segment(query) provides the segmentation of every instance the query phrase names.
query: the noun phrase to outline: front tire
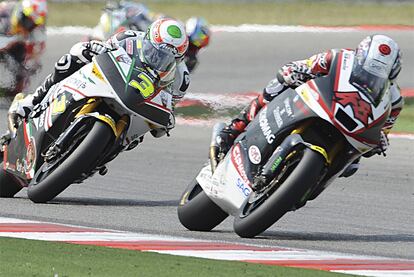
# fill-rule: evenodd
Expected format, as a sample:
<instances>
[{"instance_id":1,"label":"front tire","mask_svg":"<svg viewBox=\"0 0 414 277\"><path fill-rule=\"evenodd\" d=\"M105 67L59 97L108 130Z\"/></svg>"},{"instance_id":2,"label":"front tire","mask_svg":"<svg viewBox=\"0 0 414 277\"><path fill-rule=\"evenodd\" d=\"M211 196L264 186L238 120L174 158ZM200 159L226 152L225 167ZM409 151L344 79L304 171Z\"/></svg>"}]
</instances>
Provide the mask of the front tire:
<instances>
[{"instance_id":1,"label":"front tire","mask_svg":"<svg viewBox=\"0 0 414 277\"><path fill-rule=\"evenodd\" d=\"M177 212L179 220L183 226L192 231L210 231L228 217L228 214L225 212L209 198L198 183L194 177L194 180L190 183L180 199L180 201Z\"/></svg>"},{"instance_id":2,"label":"front tire","mask_svg":"<svg viewBox=\"0 0 414 277\"><path fill-rule=\"evenodd\" d=\"M320 154L306 148L303 152L303 156L280 186L274 191L267 198L256 204L248 197L239 210L238 214L234 220L234 230L240 237L247 238L251 238L263 232L267 229L300 202L307 191L316 184L320 176L322 170L325 165L325 160Z\"/></svg>"},{"instance_id":3,"label":"front tire","mask_svg":"<svg viewBox=\"0 0 414 277\"><path fill-rule=\"evenodd\" d=\"M113 133L110 127L106 124L100 121L95 121L93 126L86 135L85 135L68 156L62 157L63 161L58 162L56 166L52 166L46 162L39 168L30 184L28 188L28 195L29 199L36 203L44 203L51 200L68 187L72 183L79 178L82 174L92 170L100 156L101 156L107 146L113 138Z\"/></svg>"}]
</instances>

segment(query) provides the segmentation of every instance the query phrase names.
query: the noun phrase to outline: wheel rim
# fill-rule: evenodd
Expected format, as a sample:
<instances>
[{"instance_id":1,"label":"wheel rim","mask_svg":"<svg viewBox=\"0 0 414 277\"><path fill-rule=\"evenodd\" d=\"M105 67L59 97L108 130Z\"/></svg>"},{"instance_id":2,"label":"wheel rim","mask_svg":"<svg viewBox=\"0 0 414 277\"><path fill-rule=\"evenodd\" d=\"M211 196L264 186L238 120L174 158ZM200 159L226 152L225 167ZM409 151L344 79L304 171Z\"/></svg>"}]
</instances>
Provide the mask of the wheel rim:
<instances>
[{"instance_id":1,"label":"wheel rim","mask_svg":"<svg viewBox=\"0 0 414 277\"><path fill-rule=\"evenodd\" d=\"M59 154L59 156L51 162L44 162L43 164L36 173L30 185L35 186L44 180L56 170L70 155L79 145L83 140L86 136L90 130L90 128L81 128L74 136L71 144L69 145L67 150Z\"/></svg>"}]
</instances>

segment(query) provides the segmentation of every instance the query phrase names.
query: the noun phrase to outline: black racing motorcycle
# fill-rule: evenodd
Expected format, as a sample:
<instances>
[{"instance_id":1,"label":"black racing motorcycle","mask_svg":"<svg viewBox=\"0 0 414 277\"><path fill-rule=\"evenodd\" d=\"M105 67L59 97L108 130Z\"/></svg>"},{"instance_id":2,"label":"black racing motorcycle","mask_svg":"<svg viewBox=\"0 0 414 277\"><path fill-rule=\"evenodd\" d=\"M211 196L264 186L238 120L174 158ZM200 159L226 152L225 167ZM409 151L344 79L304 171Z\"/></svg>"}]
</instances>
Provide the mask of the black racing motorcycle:
<instances>
[{"instance_id":1,"label":"black racing motorcycle","mask_svg":"<svg viewBox=\"0 0 414 277\"><path fill-rule=\"evenodd\" d=\"M348 82L352 68L354 56L346 51L336 52L329 74L307 82L295 89L288 89L265 106L237 139L226 155L220 153L217 134L223 128L223 124L216 125L213 131L210 153L210 163L204 166L198 175L188 186L182 195L178 208L178 217L183 226L190 230L199 231L210 231L231 214L234 218L234 230L240 237L253 237L263 232L288 212L301 208L306 202L314 199L333 181L344 172L347 166L365 153L370 153L380 145L381 130L391 110L391 98L389 90L384 87L384 92L373 99L359 91Z\"/></svg>"}]
</instances>

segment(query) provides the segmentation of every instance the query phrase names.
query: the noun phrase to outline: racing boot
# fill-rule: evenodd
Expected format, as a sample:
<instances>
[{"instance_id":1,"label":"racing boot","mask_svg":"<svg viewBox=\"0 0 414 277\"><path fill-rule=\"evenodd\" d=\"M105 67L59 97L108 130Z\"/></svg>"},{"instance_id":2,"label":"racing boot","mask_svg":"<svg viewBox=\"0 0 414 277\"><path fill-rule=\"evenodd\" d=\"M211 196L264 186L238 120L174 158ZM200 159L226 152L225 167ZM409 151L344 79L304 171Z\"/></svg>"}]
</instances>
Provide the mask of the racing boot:
<instances>
[{"instance_id":1,"label":"racing boot","mask_svg":"<svg viewBox=\"0 0 414 277\"><path fill-rule=\"evenodd\" d=\"M253 119L261 109L266 103L263 97L263 93L250 102L240 113L237 117L232 120L230 124L222 129L218 136L217 140L220 146L220 151L225 154L227 153L233 144L236 138L244 131L246 127Z\"/></svg>"}]
</instances>

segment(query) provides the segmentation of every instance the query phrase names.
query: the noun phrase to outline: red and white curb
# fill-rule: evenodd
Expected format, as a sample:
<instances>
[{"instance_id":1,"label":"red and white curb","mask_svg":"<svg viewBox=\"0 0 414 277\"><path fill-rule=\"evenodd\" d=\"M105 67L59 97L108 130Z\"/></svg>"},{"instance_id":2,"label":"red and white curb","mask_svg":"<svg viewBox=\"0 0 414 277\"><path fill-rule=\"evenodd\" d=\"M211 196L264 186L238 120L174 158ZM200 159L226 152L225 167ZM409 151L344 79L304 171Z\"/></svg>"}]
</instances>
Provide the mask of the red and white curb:
<instances>
[{"instance_id":1,"label":"red and white curb","mask_svg":"<svg viewBox=\"0 0 414 277\"><path fill-rule=\"evenodd\" d=\"M414 260L408 260L356 255L279 247L272 247L201 240L168 236L154 235L84 227L43 222L0 217L0 237L7 237L49 241L56 241L76 244L101 246L159 253L166 254L222 260L229 260L263 264L314 269L366 276L389 277L403 277L414 276Z\"/></svg>"}]
</instances>

